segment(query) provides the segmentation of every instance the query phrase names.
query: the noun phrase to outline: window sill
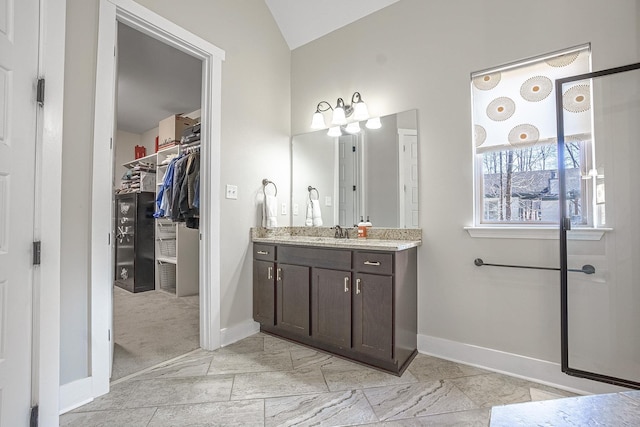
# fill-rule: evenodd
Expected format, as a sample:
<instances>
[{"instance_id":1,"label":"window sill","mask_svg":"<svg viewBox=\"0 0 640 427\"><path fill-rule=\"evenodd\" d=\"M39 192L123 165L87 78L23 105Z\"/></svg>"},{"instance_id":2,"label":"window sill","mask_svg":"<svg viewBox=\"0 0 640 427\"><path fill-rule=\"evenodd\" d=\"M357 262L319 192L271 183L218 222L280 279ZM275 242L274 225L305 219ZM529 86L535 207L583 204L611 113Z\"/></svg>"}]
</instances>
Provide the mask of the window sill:
<instances>
[{"instance_id":1,"label":"window sill","mask_svg":"<svg viewBox=\"0 0 640 427\"><path fill-rule=\"evenodd\" d=\"M550 227L496 226L469 226L464 228L472 238L492 238L515 239L559 240L559 231L558 227ZM610 228L575 228L567 233L568 240L597 241L601 239L605 232L613 230Z\"/></svg>"}]
</instances>

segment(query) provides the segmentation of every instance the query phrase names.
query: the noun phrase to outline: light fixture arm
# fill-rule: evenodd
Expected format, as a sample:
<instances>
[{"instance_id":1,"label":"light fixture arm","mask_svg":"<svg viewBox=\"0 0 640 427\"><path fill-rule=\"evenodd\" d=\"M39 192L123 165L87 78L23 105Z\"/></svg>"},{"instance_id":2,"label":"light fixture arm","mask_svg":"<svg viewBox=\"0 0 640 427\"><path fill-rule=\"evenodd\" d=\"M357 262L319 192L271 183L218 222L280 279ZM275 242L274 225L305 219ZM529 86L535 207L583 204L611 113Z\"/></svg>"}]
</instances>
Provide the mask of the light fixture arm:
<instances>
[{"instance_id":1,"label":"light fixture arm","mask_svg":"<svg viewBox=\"0 0 640 427\"><path fill-rule=\"evenodd\" d=\"M329 110L333 110L333 108L329 103L325 101L320 101L317 106L316 113L319 113L324 112Z\"/></svg>"},{"instance_id":2,"label":"light fixture arm","mask_svg":"<svg viewBox=\"0 0 640 427\"><path fill-rule=\"evenodd\" d=\"M352 105L358 102L363 102L362 99L361 94L358 92L354 92L353 96L352 94L351 103Z\"/></svg>"}]
</instances>

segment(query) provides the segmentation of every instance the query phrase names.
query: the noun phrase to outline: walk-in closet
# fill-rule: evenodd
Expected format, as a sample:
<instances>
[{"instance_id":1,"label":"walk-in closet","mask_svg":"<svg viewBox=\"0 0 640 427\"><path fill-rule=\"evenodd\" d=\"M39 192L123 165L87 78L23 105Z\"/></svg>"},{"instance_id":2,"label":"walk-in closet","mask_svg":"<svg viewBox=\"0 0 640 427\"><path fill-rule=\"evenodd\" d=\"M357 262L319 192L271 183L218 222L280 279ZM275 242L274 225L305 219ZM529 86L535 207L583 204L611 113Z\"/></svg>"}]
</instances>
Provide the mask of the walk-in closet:
<instances>
[{"instance_id":1,"label":"walk-in closet","mask_svg":"<svg viewBox=\"0 0 640 427\"><path fill-rule=\"evenodd\" d=\"M201 61L120 23L118 27L117 63L118 67L117 115L113 155L113 248L114 252L113 321L114 341L111 380L115 381L175 358L199 348L199 212L201 70Z\"/></svg>"}]
</instances>

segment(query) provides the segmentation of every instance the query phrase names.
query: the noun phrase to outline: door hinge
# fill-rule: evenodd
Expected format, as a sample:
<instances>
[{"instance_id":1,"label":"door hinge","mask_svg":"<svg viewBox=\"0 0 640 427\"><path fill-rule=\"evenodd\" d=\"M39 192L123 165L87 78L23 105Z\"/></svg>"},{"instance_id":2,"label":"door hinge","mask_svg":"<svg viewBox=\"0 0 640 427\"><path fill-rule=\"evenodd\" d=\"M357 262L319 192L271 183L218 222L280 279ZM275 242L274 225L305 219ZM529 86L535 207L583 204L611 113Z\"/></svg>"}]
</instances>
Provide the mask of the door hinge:
<instances>
[{"instance_id":1,"label":"door hinge","mask_svg":"<svg viewBox=\"0 0 640 427\"><path fill-rule=\"evenodd\" d=\"M40 106L43 106L44 102L45 90L45 79L43 78L39 78L37 84L37 94L36 98L37 102Z\"/></svg>"},{"instance_id":2,"label":"door hinge","mask_svg":"<svg viewBox=\"0 0 640 427\"><path fill-rule=\"evenodd\" d=\"M354 146L352 146L352 152L356 152L356 147Z\"/></svg>"},{"instance_id":3,"label":"door hinge","mask_svg":"<svg viewBox=\"0 0 640 427\"><path fill-rule=\"evenodd\" d=\"M356 191L356 185L353 185L353 191Z\"/></svg>"},{"instance_id":4,"label":"door hinge","mask_svg":"<svg viewBox=\"0 0 640 427\"><path fill-rule=\"evenodd\" d=\"M41 242L39 241L34 241L33 244L33 265L40 265L41 263Z\"/></svg>"},{"instance_id":5,"label":"door hinge","mask_svg":"<svg viewBox=\"0 0 640 427\"><path fill-rule=\"evenodd\" d=\"M108 340L110 343L111 339L111 332L109 328L108 333Z\"/></svg>"},{"instance_id":6,"label":"door hinge","mask_svg":"<svg viewBox=\"0 0 640 427\"><path fill-rule=\"evenodd\" d=\"M110 138L110 149L114 148L113 147L113 138Z\"/></svg>"},{"instance_id":7,"label":"door hinge","mask_svg":"<svg viewBox=\"0 0 640 427\"><path fill-rule=\"evenodd\" d=\"M38 416L39 408L37 405L31 408L30 419L30 427L38 427Z\"/></svg>"}]
</instances>

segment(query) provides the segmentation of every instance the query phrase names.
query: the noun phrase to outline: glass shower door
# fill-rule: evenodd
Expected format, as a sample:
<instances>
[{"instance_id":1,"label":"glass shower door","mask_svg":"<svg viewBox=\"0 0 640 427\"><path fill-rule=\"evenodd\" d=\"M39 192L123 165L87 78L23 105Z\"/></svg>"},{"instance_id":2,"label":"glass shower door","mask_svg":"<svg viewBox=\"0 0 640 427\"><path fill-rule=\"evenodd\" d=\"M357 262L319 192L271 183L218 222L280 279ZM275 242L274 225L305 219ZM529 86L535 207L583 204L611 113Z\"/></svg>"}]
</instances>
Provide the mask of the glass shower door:
<instances>
[{"instance_id":1,"label":"glass shower door","mask_svg":"<svg viewBox=\"0 0 640 427\"><path fill-rule=\"evenodd\" d=\"M633 388L640 388L640 63L627 66L563 79L556 82L558 121L559 156L570 150L569 144L580 144L582 161L579 172L571 169L570 159L560 159L559 194L562 219L560 236L561 274L562 368L566 374ZM594 265L594 274L578 274L567 270L567 265ZM576 131L576 119L580 114L588 119L588 131ZM601 234L588 229L603 229Z\"/></svg>"}]
</instances>

